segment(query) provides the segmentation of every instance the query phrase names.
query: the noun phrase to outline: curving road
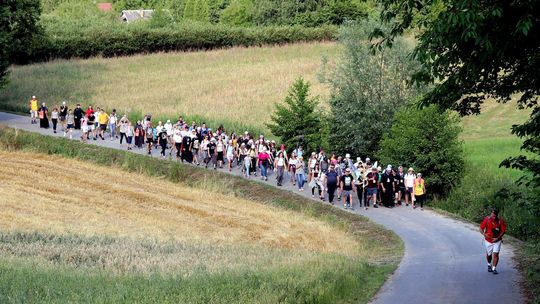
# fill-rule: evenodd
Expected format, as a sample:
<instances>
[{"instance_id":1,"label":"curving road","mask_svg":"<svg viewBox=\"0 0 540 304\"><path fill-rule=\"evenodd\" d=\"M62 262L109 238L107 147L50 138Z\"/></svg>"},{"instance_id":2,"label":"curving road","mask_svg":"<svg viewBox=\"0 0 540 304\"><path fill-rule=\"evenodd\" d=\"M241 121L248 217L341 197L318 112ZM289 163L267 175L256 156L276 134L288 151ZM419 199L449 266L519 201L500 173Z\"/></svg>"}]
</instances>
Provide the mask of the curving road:
<instances>
[{"instance_id":1,"label":"curving road","mask_svg":"<svg viewBox=\"0 0 540 304\"><path fill-rule=\"evenodd\" d=\"M521 277L516 268L513 258L513 248L507 244L502 245L501 261L498 267L499 275L488 274L483 249L482 238L476 226L451 219L431 211L414 210L410 207L399 207L391 209L382 208L365 210L358 208L358 201L354 201L355 210L351 211L365 216L378 223L396 232L405 243L405 254L397 270L384 285L371 303L405 304L410 303L469 303L473 304L492 303L525 303L524 297L519 284ZM35 125L31 125L28 117L0 112L0 122L11 127L53 136L63 136L59 134L53 134L52 130L44 130ZM121 148L117 141L99 140L90 143L119 149ZM299 192L289 183L285 183L283 188L309 197L308 191ZM275 180L271 177L267 183L275 185ZM136 149L134 153L145 153ZM233 174L239 174L238 170L233 170ZM78 132L75 132L74 137L78 139ZM154 156L158 156L158 152L154 151Z\"/></svg>"}]
</instances>

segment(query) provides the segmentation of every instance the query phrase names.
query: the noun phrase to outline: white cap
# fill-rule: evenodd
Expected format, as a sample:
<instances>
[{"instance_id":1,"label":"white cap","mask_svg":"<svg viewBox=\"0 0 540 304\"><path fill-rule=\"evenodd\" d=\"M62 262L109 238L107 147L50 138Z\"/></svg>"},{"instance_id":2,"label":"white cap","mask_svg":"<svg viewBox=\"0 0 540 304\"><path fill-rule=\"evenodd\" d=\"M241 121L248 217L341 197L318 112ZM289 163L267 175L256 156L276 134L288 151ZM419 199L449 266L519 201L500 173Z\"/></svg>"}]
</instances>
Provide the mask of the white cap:
<instances>
[{"instance_id":1,"label":"white cap","mask_svg":"<svg viewBox=\"0 0 540 304\"><path fill-rule=\"evenodd\" d=\"M66 101L63 101L62 104L65 105L66 103Z\"/></svg>"},{"instance_id":2,"label":"white cap","mask_svg":"<svg viewBox=\"0 0 540 304\"><path fill-rule=\"evenodd\" d=\"M35 99L36 97L37 96L32 96L32 99Z\"/></svg>"},{"instance_id":3,"label":"white cap","mask_svg":"<svg viewBox=\"0 0 540 304\"><path fill-rule=\"evenodd\" d=\"M346 158L350 158L350 154L348 152L345 156Z\"/></svg>"}]
</instances>

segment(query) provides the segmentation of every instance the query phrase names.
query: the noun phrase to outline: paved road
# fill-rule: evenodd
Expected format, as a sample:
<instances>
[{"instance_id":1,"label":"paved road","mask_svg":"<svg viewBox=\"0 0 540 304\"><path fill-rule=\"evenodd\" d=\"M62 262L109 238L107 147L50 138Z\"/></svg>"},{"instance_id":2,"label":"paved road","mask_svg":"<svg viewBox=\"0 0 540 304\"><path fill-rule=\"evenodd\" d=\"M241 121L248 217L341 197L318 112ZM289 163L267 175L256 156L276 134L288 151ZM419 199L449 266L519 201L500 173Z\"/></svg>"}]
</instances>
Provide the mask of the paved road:
<instances>
[{"instance_id":1,"label":"paved road","mask_svg":"<svg viewBox=\"0 0 540 304\"><path fill-rule=\"evenodd\" d=\"M405 304L410 303L469 303L473 304L492 303L524 303L524 298L519 286L520 275L516 269L511 246L504 243L501 254L502 260L498 267L500 275L493 275L487 272L481 236L476 227L440 215L431 211L400 207L389 209L384 208L365 210L359 210L357 201L355 201L356 213L366 216L372 220L396 232L405 243L405 255L397 270L382 288L371 303ZM31 125L26 117L0 112L0 122L12 127L48 135L62 136L62 134L53 134L52 130L43 130L35 125ZM99 140L90 143L124 150L117 141ZM289 182L282 188L308 196L308 191L298 192ZM270 177L268 183L275 185L275 180ZM238 170L233 170L232 174L239 174ZM136 149L134 153L145 153ZM154 156L158 156L158 152L154 150ZM78 138L77 132L74 137Z\"/></svg>"}]
</instances>

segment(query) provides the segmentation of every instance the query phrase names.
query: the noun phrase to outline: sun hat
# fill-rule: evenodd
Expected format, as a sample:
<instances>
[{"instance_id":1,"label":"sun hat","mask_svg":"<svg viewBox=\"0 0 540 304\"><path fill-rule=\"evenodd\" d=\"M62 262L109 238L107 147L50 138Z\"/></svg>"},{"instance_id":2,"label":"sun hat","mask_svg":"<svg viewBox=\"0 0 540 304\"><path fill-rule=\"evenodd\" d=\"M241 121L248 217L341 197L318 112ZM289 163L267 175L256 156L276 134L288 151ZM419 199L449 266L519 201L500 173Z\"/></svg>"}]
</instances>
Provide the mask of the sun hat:
<instances>
[{"instance_id":1,"label":"sun hat","mask_svg":"<svg viewBox=\"0 0 540 304\"><path fill-rule=\"evenodd\" d=\"M408 172L413 171L415 170L411 167L408 169Z\"/></svg>"}]
</instances>

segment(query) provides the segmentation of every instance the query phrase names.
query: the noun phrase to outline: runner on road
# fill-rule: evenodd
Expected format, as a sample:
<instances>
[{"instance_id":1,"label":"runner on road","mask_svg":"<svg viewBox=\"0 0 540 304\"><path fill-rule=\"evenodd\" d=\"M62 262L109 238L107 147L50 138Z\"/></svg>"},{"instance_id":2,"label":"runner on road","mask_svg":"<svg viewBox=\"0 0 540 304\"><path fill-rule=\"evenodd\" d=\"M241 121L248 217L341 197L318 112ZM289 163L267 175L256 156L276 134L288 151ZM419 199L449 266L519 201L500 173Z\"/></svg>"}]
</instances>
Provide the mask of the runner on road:
<instances>
[{"instance_id":1,"label":"runner on road","mask_svg":"<svg viewBox=\"0 0 540 304\"><path fill-rule=\"evenodd\" d=\"M488 272L492 272L494 274L499 274L496 268L499 261L499 253L501 248L502 242L502 238L505 233L507 227L505 221L501 218L498 217L498 210L495 208L493 208L490 216L485 218L480 225L480 231L483 235L485 239L484 242L486 250L486 256L488 267Z\"/></svg>"}]
</instances>

